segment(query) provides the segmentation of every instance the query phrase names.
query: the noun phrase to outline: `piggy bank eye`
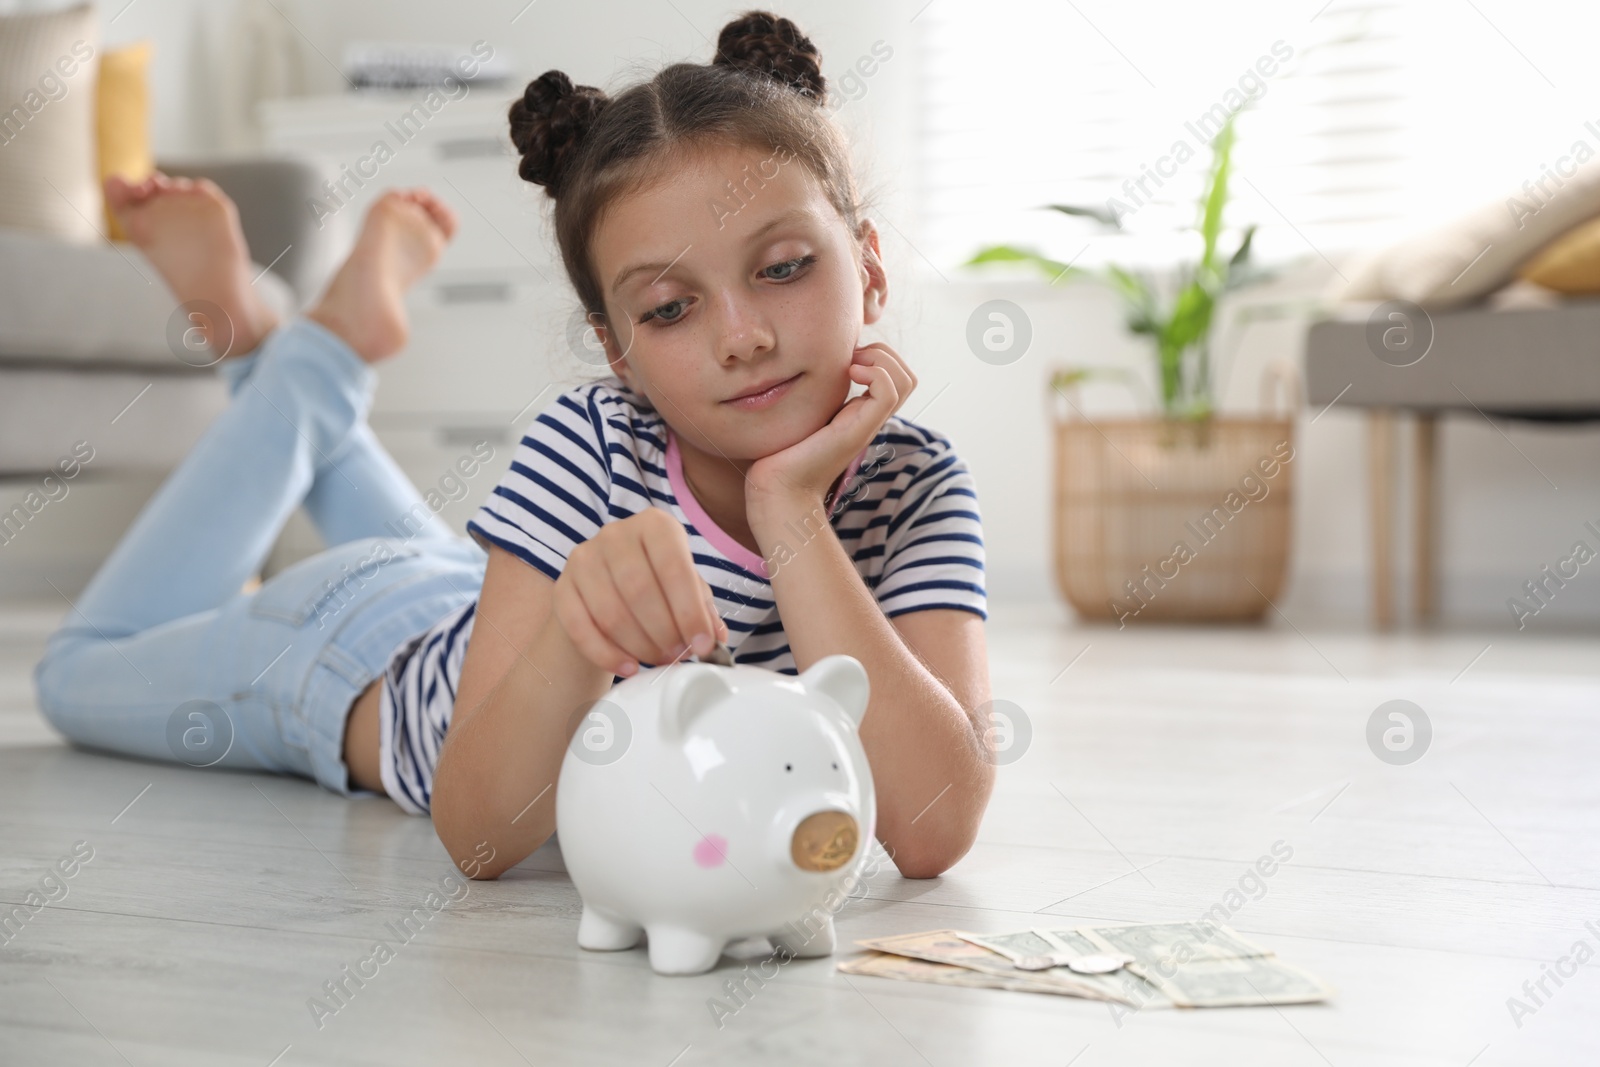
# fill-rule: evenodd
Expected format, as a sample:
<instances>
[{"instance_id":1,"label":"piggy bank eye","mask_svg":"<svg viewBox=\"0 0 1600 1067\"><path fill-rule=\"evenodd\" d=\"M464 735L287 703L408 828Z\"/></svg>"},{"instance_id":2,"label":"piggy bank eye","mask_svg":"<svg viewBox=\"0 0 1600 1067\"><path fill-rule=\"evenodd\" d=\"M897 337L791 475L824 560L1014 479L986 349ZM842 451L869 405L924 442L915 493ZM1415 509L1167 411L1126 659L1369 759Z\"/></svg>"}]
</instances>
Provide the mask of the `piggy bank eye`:
<instances>
[{"instance_id":1,"label":"piggy bank eye","mask_svg":"<svg viewBox=\"0 0 1600 1067\"><path fill-rule=\"evenodd\" d=\"M838 770L838 766L837 762L833 762L831 767L835 770Z\"/></svg>"},{"instance_id":2,"label":"piggy bank eye","mask_svg":"<svg viewBox=\"0 0 1600 1067\"><path fill-rule=\"evenodd\" d=\"M786 772L792 771L792 764L785 763L785 768Z\"/></svg>"}]
</instances>

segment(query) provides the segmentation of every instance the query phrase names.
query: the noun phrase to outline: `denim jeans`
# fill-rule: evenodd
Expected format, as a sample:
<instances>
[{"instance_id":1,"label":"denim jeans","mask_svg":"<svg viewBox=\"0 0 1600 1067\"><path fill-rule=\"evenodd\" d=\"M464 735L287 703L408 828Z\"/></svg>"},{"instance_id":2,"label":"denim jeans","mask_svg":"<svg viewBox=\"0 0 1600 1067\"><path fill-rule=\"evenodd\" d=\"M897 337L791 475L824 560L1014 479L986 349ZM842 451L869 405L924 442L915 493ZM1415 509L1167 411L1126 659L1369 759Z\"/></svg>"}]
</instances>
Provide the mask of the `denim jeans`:
<instances>
[{"instance_id":1,"label":"denim jeans","mask_svg":"<svg viewBox=\"0 0 1600 1067\"><path fill-rule=\"evenodd\" d=\"M350 785L342 738L352 703L383 670L395 649L480 593L487 554L475 541L457 535L435 515L365 423L378 375L332 332L304 318L278 327L256 351L219 364L232 399L143 509L52 635L33 675L39 709L63 735L82 746L156 760L299 775L343 795L371 795ZM241 584L258 571L290 514L302 503L328 548L282 570L251 594Z\"/></svg>"}]
</instances>

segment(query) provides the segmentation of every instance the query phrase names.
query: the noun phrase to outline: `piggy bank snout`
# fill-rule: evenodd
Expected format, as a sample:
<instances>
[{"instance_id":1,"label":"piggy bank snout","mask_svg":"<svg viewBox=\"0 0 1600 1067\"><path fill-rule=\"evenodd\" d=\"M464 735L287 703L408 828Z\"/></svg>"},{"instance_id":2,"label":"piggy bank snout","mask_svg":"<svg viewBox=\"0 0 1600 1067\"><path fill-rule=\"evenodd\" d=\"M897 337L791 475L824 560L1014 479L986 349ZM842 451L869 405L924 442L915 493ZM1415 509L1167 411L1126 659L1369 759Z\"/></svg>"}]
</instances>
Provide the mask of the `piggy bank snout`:
<instances>
[{"instance_id":1,"label":"piggy bank snout","mask_svg":"<svg viewBox=\"0 0 1600 1067\"><path fill-rule=\"evenodd\" d=\"M848 813L835 810L814 812L801 821L791 839L791 857L796 866L803 870L817 872L831 872L846 864L856 852L859 838L859 829L856 819Z\"/></svg>"}]
</instances>

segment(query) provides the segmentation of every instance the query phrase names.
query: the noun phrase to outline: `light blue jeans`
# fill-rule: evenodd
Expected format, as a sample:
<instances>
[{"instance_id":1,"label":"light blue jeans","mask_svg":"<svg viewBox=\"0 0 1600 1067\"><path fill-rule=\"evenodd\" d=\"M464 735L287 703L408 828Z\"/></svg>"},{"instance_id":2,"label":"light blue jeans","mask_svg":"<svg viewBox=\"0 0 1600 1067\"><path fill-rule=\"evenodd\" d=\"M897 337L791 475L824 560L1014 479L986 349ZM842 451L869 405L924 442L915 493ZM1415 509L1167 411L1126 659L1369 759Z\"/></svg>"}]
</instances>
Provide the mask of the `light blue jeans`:
<instances>
[{"instance_id":1,"label":"light blue jeans","mask_svg":"<svg viewBox=\"0 0 1600 1067\"><path fill-rule=\"evenodd\" d=\"M232 400L143 509L62 621L32 674L42 714L68 739L91 748L168 762L268 771L307 777L342 795L371 795L350 785L342 741L351 705L401 645L480 593L487 554L475 541L456 535L428 506L365 423L378 375L338 337L310 320L297 319L276 329L256 351L218 364ZM277 573L251 594L240 586L259 570L288 517L302 504L328 548Z\"/></svg>"}]
</instances>

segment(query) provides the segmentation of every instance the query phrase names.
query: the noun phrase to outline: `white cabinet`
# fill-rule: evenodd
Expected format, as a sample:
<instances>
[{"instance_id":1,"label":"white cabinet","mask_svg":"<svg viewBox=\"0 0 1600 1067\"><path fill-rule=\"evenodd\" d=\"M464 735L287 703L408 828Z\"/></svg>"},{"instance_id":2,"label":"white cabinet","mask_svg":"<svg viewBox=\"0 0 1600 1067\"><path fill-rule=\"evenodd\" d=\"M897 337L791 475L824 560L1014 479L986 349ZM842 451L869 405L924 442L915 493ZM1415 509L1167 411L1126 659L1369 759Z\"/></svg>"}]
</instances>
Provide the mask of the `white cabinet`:
<instances>
[{"instance_id":1,"label":"white cabinet","mask_svg":"<svg viewBox=\"0 0 1600 1067\"><path fill-rule=\"evenodd\" d=\"M579 360L567 347L566 325L576 306L544 217L545 193L516 175L518 159L509 139L507 110L516 90L477 88L454 101L437 95L430 111L426 92L373 92L267 101L260 110L268 148L313 157L323 165L332 186L318 203L307 203L306 210L334 230L335 242L347 250L372 200L386 188L424 185L456 209L461 226L434 272L415 287L408 298L412 339L403 353L379 365L380 383L370 419L373 429L421 490L434 483L479 439L491 442L496 454L463 503L442 513L459 530L505 469L521 428L563 388L603 371Z\"/></svg>"}]
</instances>

